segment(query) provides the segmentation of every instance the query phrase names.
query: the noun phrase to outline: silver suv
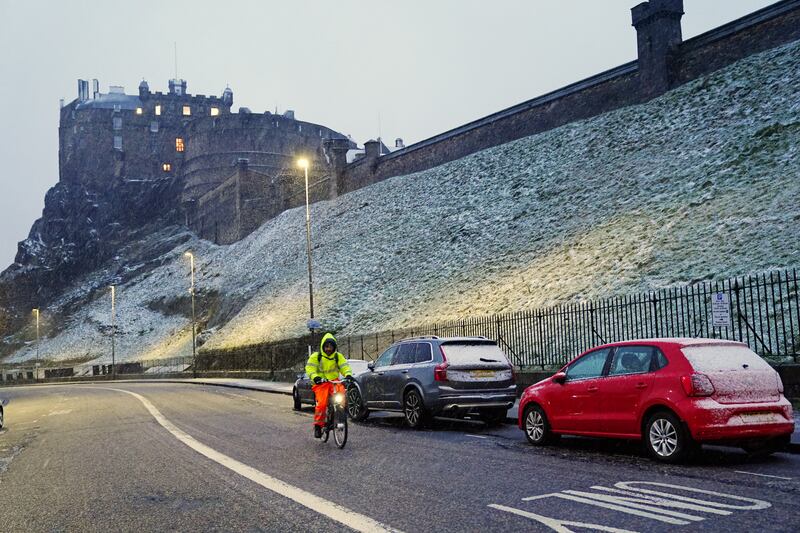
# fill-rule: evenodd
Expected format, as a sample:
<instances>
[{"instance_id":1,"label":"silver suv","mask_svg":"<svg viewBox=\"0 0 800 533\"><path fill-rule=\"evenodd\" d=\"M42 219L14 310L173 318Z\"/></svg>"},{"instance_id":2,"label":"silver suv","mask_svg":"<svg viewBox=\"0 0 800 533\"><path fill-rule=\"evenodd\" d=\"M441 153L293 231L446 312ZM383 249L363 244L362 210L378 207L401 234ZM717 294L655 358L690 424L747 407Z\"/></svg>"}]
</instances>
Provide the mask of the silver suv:
<instances>
[{"instance_id":1,"label":"silver suv","mask_svg":"<svg viewBox=\"0 0 800 533\"><path fill-rule=\"evenodd\" d=\"M394 344L368 365L369 371L357 376L354 383L348 390L348 413L356 421L364 420L372 410L403 412L409 426L416 428L423 426L434 416L456 416L476 415L489 424L496 424L503 421L516 400L516 388L513 367L495 342L483 337L456 337L442 338L431 336L405 339Z\"/></svg>"}]
</instances>

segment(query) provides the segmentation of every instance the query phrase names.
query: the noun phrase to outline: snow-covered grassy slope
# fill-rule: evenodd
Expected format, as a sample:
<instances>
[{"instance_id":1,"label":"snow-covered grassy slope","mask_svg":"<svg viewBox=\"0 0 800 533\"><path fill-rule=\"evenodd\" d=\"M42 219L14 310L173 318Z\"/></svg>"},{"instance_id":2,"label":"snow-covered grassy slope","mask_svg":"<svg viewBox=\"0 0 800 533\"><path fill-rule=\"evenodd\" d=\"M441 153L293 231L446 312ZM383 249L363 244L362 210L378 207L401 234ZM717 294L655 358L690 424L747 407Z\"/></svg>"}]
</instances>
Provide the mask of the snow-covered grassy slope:
<instances>
[{"instance_id":1,"label":"snow-covered grassy slope","mask_svg":"<svg viewBox=\"0 0 800 533\"><path fill-rule=\"evenodd\" d=\"M800 264L800 42L751 57L706 78L687 84L645 105L627 108L493 148L418 174L398 177L311 207L316 313L325 325L344 334L380 330L470 315L520 310L566 301L598 298ZM152 303L163 298L174 305L186 301L188 266L182 252L191 247L198 258L198 290L218 292L215 308L216 325L205 346L224 347L302 335L308 303L303 207L283 213L242 241L230 246L215 246L193 238L162 258L164 264L119 287L119 353L123 359L190 353L188 312L166 316ZM107 354L107 340L98 333L98 325L109 321L106 295L75 311L70 326L59 336L42 342L42 352L64 358ZM15 353L15 359L32 357L29 349Z\"/></svg>"}]
</instances>

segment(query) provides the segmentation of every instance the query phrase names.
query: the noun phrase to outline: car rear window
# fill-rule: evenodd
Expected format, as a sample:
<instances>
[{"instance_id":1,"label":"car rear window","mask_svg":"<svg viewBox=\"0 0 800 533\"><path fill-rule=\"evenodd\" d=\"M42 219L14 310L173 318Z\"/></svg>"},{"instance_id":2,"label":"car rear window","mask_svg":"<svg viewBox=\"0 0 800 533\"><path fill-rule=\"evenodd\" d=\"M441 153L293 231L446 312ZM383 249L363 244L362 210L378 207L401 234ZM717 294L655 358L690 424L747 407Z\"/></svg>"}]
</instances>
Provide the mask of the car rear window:
<instances>
[{"instance_id":1,"label":"car rear window","mask_svg":"<svg viewBox=\"0 0 800 533\"><path fill-rule=\"evenodd\" d=\"M682 348L682 352L695 370L699 372L712 372L741 370L745 368L762 370L771 368L767 362L747 347L732 345L707 345L703 346L692 346Z\"/></svg>"},{"instance_id":2,"label":"car rear window","mask_svg":"<svg viewBox=\"0 0 800 533\"><path fill-rule=\"evenodd\" d=\"M443 343L441 347L448 362L455 365L462 364L475 364L498 363L509 364L505 355L495 343L489 342L484 342L480 343Z\"/></svg>"}]
</instances>

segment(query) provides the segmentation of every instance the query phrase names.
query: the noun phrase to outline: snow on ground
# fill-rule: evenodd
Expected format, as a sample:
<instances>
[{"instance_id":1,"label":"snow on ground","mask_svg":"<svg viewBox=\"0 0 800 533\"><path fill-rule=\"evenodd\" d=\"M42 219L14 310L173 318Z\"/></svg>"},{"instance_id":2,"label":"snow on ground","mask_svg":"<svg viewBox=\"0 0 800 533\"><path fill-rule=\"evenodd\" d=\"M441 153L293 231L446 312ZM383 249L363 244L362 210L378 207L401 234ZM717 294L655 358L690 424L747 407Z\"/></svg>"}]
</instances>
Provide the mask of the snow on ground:
<instances>
[{"instance_id":1,"label":"snow on ground","mask_svg":"<svg viewBox=\"0 0 800 533\"><path fill-rule=\"evenodd\" d=\"M346 335L408 326L472 315L515 311L563 302L635 293L697 280L713 279L800 265L800 157L800 42L752 57L655 100L499 146L417 174L397 177L311 207L316 314L326 326ZM308 307L304 207L282 213L242 241L229 246L216 246L193 237L162 258L162 264L118 288L119 359L164 357L191 353L189 309L168 316L149 304L162 299L186 298L188 266L182 252L192 248L198 260L198 291L218 291L219 303L247 302L230 320L216 325L205 346L226 347L297 336L304 333ZM108 356L108 340L98 329L110 319L107 294L74 311L69 327L57 337L42 341L41 352L59 358ZM13 354L14 361L33 357L32 346Z\"/></svg>"}]
</instances>

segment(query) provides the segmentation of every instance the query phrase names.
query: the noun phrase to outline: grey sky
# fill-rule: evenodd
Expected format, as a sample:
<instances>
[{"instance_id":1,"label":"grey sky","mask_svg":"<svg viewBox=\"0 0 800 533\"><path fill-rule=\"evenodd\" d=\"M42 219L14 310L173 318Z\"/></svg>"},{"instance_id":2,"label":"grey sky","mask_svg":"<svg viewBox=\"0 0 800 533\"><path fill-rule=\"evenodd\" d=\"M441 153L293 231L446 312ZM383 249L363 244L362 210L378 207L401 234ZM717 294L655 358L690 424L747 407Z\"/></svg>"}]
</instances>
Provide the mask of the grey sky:
<instances>
[{"instance_id":1,"label":"grey sky","mask_svg":"<svg viewBox=\"0 0 800 533\"><path fill-rule=\"evenodd\" d=\"M46 190L58 181L58 99L73 100L77 93L77 78L98 78L104 94L110 85L122 85L129 94L135 93L141 78L147 79L152 91L167 91L167 79L174 77L173 43L178 42L178 76L187 80L190 94L221 94L227 83L234 90L234 110L243 105L255 111L295 109L297 118L319 123L352 136L360 143L380 133L388 142L400 136L409 144L636 58L635 31L630 25L630 10L636 0L507 1L437 0L264 1L80 1L0 0L0 261L0 271L13 261L17 241L25 238L33 221L40 216ZM688 38L770 4L773 0L685 0L684 38Z\"/></svg>"}]
</instances>

